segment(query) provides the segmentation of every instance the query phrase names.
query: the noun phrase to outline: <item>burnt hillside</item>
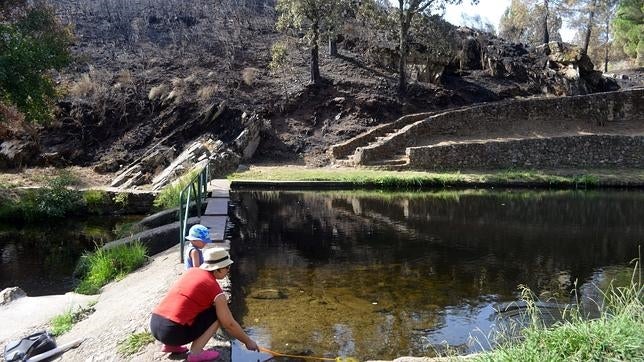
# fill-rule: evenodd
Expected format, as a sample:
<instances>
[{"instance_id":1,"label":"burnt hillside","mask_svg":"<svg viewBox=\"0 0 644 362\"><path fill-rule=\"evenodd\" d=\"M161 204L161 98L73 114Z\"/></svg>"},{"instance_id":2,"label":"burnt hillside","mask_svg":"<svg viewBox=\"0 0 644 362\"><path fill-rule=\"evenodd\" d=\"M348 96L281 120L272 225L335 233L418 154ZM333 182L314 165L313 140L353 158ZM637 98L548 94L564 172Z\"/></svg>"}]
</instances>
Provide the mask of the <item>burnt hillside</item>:
<instances>
[{"instance_id":1,"label":"burnt hillside","mask_svg":"<svg viewBox=\"0 0 644 362\"><path fill-rule=\"evenodd\" d=\"M615 89L592 71L592 66L566 47L558 50L566 60L549 61L545 49L528 49L521 45L507 43L488 34L446 26L454 56L436 60L431 49L419 42L410 55L410 85L406 98L399 98L396 93L396 47L369 34L369 25L358 21L347 25L342 34L338 57L329 57L324 48L320 49L322 86L309 86L308 51L300 34L281 35L274 30L276 11L272 0L224 0L216 2L201 0L167 0L155 1L105 0L79 1L63 0L56 3L57 11L63 22L73 25L76 35L74 64L56 78L65 90L54 123L39 130L35 148L26 148L37 155L22 158L23 163L63 165L95 165L99 171L113 172L141 155L152 146L161 144L181 151L186 143L205 133L210 133L225 142L232 140L245 126L241 121L241 114L256 115L261 122L261 142L253 162L292 162L321 165L328 162L327 150L329 146L407 113L434 110L512 97L548 94L563 95ZM269 71L271 44L286 37L289 41L289 62L279 71ZM567 67L577 72L577 78L564 78Z\"/></svg>"}]
</instances>

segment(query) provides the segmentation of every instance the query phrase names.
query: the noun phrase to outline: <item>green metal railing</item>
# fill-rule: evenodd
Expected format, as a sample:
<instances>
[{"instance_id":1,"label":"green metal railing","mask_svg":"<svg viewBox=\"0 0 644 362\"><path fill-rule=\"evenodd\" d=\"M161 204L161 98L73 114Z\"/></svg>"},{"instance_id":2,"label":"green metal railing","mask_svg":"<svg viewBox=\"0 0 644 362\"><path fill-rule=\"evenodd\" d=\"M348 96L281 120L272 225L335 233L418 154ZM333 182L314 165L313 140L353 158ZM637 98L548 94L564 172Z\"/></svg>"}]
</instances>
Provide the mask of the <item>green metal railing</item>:
<instances>
[{"instance_id":1,"label":"green metal railing","mask_svg":"<svg viewBox=\"0 0 644 362\"><path fill-rule=\"evenodd\" d=\"M207 188L209 181L210 174L209 169L209 162L208 162L180 193L179 219L180 223L179 237L180 243L180 261L183 262L184 258L184 247L187 225L188 220L190 216L190 204L193 199L195 203L197 217L201 217L202 204L207 197Z\"/></svg>"}]
</instances>

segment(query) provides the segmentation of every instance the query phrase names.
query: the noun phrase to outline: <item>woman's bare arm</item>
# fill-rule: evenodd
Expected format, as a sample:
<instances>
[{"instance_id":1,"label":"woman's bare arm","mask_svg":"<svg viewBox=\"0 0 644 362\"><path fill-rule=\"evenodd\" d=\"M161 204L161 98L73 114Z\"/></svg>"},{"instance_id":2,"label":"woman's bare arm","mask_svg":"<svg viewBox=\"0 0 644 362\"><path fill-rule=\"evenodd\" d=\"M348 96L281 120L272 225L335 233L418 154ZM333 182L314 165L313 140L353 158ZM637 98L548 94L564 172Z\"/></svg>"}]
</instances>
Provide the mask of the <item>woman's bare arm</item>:
<instances>
[{"instance_id":1,"label":"woman's bare arm","mask_svg":"<svg viewBox=\"0 0 644 362\"><path fill-rule=\"evenodd\" d=\"M227 297L222 293L216 297L214 303L218 320L222 328L224 328L227 332L240 341L245 344L246 348L250 350L258 350L258 346L243 330L237 321L233 317L228 305Z\"/></svg>"}]
</instances>

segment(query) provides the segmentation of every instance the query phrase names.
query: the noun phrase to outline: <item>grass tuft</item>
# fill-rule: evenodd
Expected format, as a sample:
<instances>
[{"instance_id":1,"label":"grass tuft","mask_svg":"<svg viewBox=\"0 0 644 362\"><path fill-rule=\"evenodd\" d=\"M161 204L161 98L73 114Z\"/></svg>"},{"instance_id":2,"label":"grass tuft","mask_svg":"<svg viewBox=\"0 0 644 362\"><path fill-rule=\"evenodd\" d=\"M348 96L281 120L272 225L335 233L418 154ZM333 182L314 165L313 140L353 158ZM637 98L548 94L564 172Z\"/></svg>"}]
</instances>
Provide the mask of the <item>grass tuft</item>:
<instances>
[{"instance_id":1,"label":"grass tuft","mask_svg":"<svg viewBox=\"0 0 644 362\"><path fill-rule=\"evenodd\" d=\"M600 183L600 178L594 175L562 175L536 170L507 170L487 172L483 171L464 173L460 171L446 172L388 171L373 169L310 169L286 167L272 167L263 169L257 168L230 175L228 178L232 180L285 181L323 181L348 182L360 187L374 187L392 189L415 189L431 187L440 187L474 185L484 185L504 184L517 186L538 184L553 187L580 188L597 187Z\"/></svg>"},{"instance_id":2,"label":"grass tuft","mask_svg":"<svg viewBox=\"0 0 644 362\"><path fill-rule=\"evenodd\" d=\"M183 189L192 182L200 171L200 169L196 169L189 172L181 177L177 180L163 188L161 191L156 197L153 203L154 206L161 209L167 209L180 206L180 194Z\"/></svg>"},{"instance_id":3,"label":"grass tuft","mask_svg":"<svg viewBox=\"0 0 644 362\"><path fill-rule=\"evenodd\" d=\"M138 352L145 346L154 342L154 338L150 332L142 332L140 333L135 333L131 335L125 340L118 344L118 351L121 355L125 356L129 356L134 354Z\"/></svg>"},{"instance_id":4,"label":"grass tuft","mask_svg":"<svg viewBox=\"0 0 644 362\"><path fill-rule=\"evenodd\" d=\"M525 290L521 295L528 306L527 311L532 322L522 332L522 339L518 342L512 336L497 338L498 347L494 350L477 356L477 361L598 361L627 361L642 360L644 356L644 296L641 279L634 274L628 287L616 287L611 283L606 291L601 291L604 300L600 307L600 314L598 318L592 319L585 318L581 307L574 307L564 313L564 319L550 327L545 326L541 321L537 308L531 307L535 305L534 296Z\"/></svg>"},{"instance_id":5,"label":"grass tuft","mask_svg":"<svg viewBox=\"0 0 644 362\"><path fill-rule=\"evenodd\" d=\"M72 326L86 318L95 311L94 307L93 307L95 303L92 303L87 306L88 307L80 308L76 311L70 310L60 315L54 317L51 322L51 332L53 336L58 336L63 334L67 332L72 329Z\"/></svg>"},{"instance_id":6,"label":"grass tuft","mask_svg":"<svg viewBox=\"0 0 644 362\"><path fill-rule=\"evenodd\" d=\"M102 190L88 190L83 193L84 202L87 208L90 213L99 214L103 212L104 208L105 202L107 198L107 193Z\"/></svg>"},{"instance_id":7,"label":"grass tuft","mask_svg":"<svg viewBox=\"0 0 644 362\"><path fill-rule=\"evenodd\" d=\"M86 294L97 294L103 286L113 280L118 280L143 265L146 259L147 248L138 241L131 244L123 245L108 249L100 249L94 252L83 255L77 268L78 274L82 275L81 281L75 290L77 293Z\"/></svg>"}]
</instances>

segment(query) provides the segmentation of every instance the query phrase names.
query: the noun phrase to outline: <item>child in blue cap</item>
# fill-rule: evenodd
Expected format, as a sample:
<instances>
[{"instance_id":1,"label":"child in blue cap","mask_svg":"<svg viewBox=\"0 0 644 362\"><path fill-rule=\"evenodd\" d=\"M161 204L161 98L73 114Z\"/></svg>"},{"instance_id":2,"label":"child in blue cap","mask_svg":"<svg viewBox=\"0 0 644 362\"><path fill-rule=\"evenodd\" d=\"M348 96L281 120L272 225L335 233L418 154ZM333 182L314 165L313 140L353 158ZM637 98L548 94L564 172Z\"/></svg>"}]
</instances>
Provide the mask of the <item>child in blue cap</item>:
<instances>
[{"instance_id":1,"label":"child in blue cap","mask_svg":"<svg viewBox=\"0 0 644 362\"><path fill-rule=\"evenodd\" d=\"M213 242L211 241L209 233L209 229L205 226L200 224L196 224L189 229L189 232L185 239L190 241L190 243L186 248L185 259L186 270L193 267L199 267L203 262L203 255L202 250L205 244Z\"/></svg>"}]
</instances>

